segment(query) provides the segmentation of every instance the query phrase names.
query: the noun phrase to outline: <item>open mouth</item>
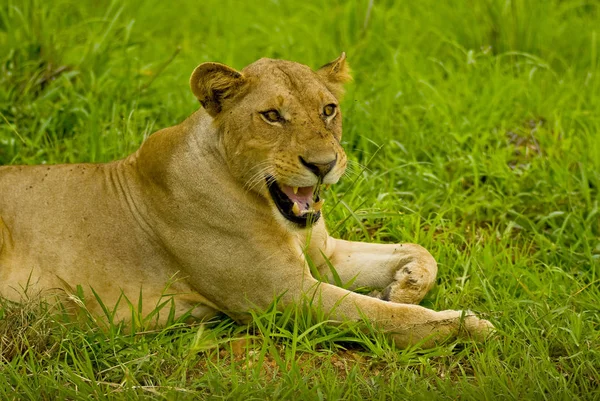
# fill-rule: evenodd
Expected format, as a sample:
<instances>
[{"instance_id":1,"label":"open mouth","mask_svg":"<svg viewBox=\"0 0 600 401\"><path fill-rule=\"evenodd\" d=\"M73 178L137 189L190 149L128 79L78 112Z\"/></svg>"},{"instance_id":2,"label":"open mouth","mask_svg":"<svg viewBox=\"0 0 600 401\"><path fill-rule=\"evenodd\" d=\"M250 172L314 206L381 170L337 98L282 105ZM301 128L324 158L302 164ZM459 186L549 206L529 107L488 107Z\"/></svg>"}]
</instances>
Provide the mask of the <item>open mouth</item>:
<instances>
[{"instance_id":1,"label":"open mouth","mask_svg":"<svg viewBox=\"0 0 600 401\"><path fill-rule=\"evenodd\" d=\"M320 199L319 194L320 185L305 187L293 187L277 183L272 177L267 177L266 180L270 195L277 207L279 211L286 219L303 227L309 226L316 222L321 216L321 211L324 201Z\"/></svg>"}]
</instances>

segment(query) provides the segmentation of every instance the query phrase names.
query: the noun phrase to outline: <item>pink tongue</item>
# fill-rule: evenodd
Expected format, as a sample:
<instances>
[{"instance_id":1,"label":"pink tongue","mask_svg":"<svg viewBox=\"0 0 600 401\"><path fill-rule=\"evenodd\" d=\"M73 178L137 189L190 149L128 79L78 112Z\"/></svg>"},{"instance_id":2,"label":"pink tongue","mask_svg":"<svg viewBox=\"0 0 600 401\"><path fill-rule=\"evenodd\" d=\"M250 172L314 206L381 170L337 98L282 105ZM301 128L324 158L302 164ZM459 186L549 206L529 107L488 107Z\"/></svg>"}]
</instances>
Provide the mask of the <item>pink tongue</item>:
<instances>
[{"instance_id":1,"label":"pink tongue","mask_svg":"<svg viewBox=\"0 0 600 401\"><path fill-rule=\"evenodd\" d=\"M301 210L307 210L313 202L313 196L314 188L313 186L305 187L299 187L297 192L295 195L292 187L285 185L281 185L281 190L289 197L292 202L296 202Z\"/></svg>"}]
</instances>

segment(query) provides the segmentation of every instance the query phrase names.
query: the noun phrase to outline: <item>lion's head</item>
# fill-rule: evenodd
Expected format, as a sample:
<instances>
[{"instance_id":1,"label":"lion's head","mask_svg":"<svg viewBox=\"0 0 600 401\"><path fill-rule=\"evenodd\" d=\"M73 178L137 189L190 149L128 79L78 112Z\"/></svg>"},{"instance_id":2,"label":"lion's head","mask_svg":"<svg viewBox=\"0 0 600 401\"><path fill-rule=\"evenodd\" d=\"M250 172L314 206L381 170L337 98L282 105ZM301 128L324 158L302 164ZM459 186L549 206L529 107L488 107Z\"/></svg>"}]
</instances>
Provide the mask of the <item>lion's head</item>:
<instances>
[{"instance_id":1,"label":"lion's head","mask_svg":"<svg viewBox=\"0 0 600 401\"><path fill-rule=\"evenodd\" d=\"M304 227L319 218L322 201L319 196L320 185L337 183L344 171L347 163L346 156L340 144L342 133L342 119L339 102L343 92L343 84L351 79L344 53L339 58L315 71L304 65L288 61L268 59L261 59L247 66L240 72L219 63L204 63L197 67L191 76L190 83L193 92L206 110L213 118L220 135L220 145L230 169L248 190L254 191L267 198L286 219Z\"/></svg>"}]
</instances>

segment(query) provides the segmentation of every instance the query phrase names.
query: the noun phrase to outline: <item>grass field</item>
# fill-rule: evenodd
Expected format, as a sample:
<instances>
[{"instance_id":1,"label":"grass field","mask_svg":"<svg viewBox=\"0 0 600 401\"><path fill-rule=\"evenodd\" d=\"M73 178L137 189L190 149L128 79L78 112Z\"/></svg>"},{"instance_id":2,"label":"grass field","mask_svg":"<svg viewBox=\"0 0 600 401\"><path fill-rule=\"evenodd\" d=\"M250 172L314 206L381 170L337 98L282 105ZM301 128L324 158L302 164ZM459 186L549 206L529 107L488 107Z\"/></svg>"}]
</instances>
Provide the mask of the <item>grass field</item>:
<instances>
[{"instance_id":1,"label":"grass field","mask_svg":"<svg viewBox=\"0 0 600 401\"><path fill-rule=\"evenodd\" d=\"M350 158L362 166L336 186L326 208L328 224L334 235L352 240L419 243L429 249L439 262L438 284L422 304L435 309L471 309L495 323L498 335L485 344L453 343L430 350L397 349L377 332L363 333L355 326L328 327L301 309L257 314L253 327L237 326L225 317L211 325L175 325L159 330L146 329L143 320L127 334L119 324L106 328L85 315L77 322L69 322L33 302L21 307L4 303L0 307L0 399L223 399L355 399L600 400L600 4L592 0L356 1L303 2L283 0L259 2L211 1L82 1L0 0L0 164L103 162L126 156L155 130L178 123L199 106L186 84L193 68L203 61L218 61L240 68L262 56L289 59L317 67L346 51L355 76L344 101L344 144Z\"/></svg>"}]
</instances>

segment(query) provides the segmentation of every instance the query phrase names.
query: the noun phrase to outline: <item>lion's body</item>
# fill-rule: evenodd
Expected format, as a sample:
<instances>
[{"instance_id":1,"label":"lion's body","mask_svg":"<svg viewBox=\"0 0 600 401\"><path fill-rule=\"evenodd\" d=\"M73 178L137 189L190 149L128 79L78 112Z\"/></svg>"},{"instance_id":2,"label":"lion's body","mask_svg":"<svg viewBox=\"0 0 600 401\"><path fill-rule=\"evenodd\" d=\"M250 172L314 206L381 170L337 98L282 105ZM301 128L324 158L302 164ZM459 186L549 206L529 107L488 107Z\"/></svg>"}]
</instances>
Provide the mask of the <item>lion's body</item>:
<instances>
[{"instance_id":1,"label":"lion's body","mask_svg":"<svg viewBox=\"0 0 600 401\"><path fill-rule=\"evenodd\" d=\"M253 249L244 254L245 243L250 249L279 241L283 232L276 233L278 226L263 218L272 214L251 192L238 190L233 182L227 185L227 172L212 157L178 157L177 151L188 152L189 147L200 145L184 134L186 129L198 129L198 120L211 118L202 109L181 125L154 134L138 152L121 161L105 164L82 164L47 166L10 166L0 168L0 209L13 245L3 250L0 274L0 294L18 300L26 283L30 294L40 290L65 289L63 284L92 286L107 304L114 304L122 292L132 300L136 300L142 288L144 305L149 310L153 309L173 277L168 294L177 289L193 302L200 299L187 283L191 278L200 292L235 311L238 305L223 298L243 292L241 286L258 278L245 268L242 277L220 271L238 250L248 259ZM189 178L190 192L169 186L168 182L179 174ZM195 264L207 267L192 277L185 266ZM211 127L199 137L209 142ZM218 287L221 280L228 280L228 291ZM183 248L193 250L192 258L187 259ZM192 304L179 302L179 308L183 310ZM218 225L218 236L210 229ZM232 248L232 241L240 241ZM154 154L159 160L151 160Z\"/></svg>"},{"instance_id":2,"label":"lion's body","mask_svg":"<svg viewBox=\"0 0 600 401\"><path fill-rule=\"evenodd\" d=\"M347 162L339 143L341 135L340 116L314 118L310 113L312 106L335 101L336 87L337 63L320 77L300 64L260 60L240 73L213 64L200 66L192 77L192 88L204 107L179 125L152 134L136 153L120 161L104 164L83 164L48 166L0 166L0 296L18 300L24 291L71 295L76 287L93 288L106 305L114 305L122 294L136 304L141 290L145 312L152 310L167 294L175 294L178 315L195 306L193 315L202 319L220 310L243 322L252 308L265 308L279 295L286 304L318 290L323 308L337 318L359 319L363 314L393 333L402 346L425 338L458 334L461 314L455 311L435 312L409 303L418 303L432 285L437 271L434 259L421 247L414 245L387 245L352 243L330 238L321 219L307 229L284 220L287 209L279 213L269 195L268 185L277 180L280 190L289 193L293 184L301 189L338 180ZM328 274L323 255L332 261L344 281L357 277L355 284L382 288L382 297L405 305L356 294L328 284L317 285L306 263L303 250ZM281 120L269 121L257 114L248 121L252 106L280 109ZM468 333L486 333L490 324L471 316L466 320ZM335 157L320 181L315 180L316 169ZM126 318L129 313L124 302L118 317ZM305 207L316 214L316 204L309 200ZM88 306L100 314L100 308L92 303Z\"/></svg>"}]
</instances>

